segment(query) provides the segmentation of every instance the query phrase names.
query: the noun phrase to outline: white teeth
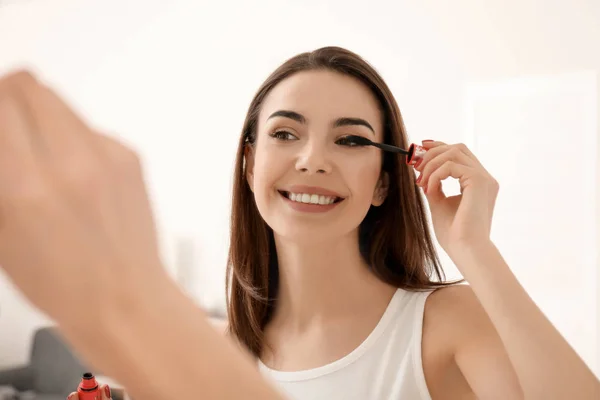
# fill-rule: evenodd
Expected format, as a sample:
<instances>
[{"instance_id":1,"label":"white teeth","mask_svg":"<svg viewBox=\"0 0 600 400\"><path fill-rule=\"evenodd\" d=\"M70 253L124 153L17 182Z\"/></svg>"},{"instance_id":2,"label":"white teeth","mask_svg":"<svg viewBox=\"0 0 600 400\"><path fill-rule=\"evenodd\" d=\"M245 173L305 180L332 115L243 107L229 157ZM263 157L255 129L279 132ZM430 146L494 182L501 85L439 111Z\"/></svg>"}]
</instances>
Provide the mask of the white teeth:
<instances>
[{"instance_id":1,"label":"white teeth","mask_svg":"<svg viewBox=\"0 0 600 400\"><path fill-rule=\"evenodd\" d=\"M288 192L287 196L290 200L303 203L312 204L317 204L324 205L333 204L337 197L328 196L324 196L315 194L299 193L294 193Z\"/></svg>"}]
</instances>

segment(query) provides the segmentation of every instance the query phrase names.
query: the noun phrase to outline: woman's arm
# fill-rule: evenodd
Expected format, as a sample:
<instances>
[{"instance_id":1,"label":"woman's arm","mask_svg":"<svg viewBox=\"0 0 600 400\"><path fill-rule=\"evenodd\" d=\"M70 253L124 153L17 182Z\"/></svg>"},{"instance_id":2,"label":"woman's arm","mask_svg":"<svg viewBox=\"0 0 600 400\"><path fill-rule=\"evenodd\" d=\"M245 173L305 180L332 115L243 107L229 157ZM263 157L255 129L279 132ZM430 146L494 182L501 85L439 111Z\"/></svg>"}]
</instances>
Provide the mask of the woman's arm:
<instances>
[{"instance_id":1,"label":"woman's arm","mask_svg":"<svg viewBox=\"0 0 600 400\"><path fill-rule=\"evenodd\" d=\"M151 284L154 289L146 291L144 295L134 296L130 293L119 300L106 305L112 308L99 311L98 325L89 324L90 329L80 330L77 323L61 325L65 336L93 365L122 384L133 399L156 400L203 398L212 399L284 399L264 381L249 354L240 352L240 347L229 340L210 323L206 315L171 282ZM111 304L119 305L118 309Z\"/></svg>"},{"instance_id":2,"label":"woman's arm","mask_svg":"<svg viewBox=\"0 0 600 400\"><path fill-rule=\"evenodd\" d=\"M491 328L492 324L511 362L526 399L600 399L600 382L547 319L523 289L490 239L491 225L499 187L498 183L464 144L449 145L438 141L424 141L423 146L427 151L414 168L421 173L417 182L426 194L437 239L470 284L487 317L472 307L464 312L477 319L469 321L475 326L456 351L456 360L473 389L481 391L493 384L502 387L502 381L513 387L513 376L498 345L499 341ZM442 182L449 178L459 179L460 195L447 196L443 191ZM500 359L500 369L495 371L491 364Z\"/></svg>"},{"instance_id":3,"label":"woman's arm","mask_svg":"<svg viewBox=\"0 0 600 400\"><path fill-rule=\"evenodd\" d=\"M135 152L117 141L88 127L58 95L27 72L17 72L0 79L0 265L31 302L56 321L66 338L88 363L120 382L139 400L204 398L211 399L281 399L264 381L248 357L210 326L205 315L174 284L161 266L153 216L140 159Z\"/></svg>"},{"instance_id":4,"label":"woman's arm","mask_svg":"<svg viewBox=\"0 0 600 400\"><path fill-rule=\"evenodd\" d=\"M527 294L515 277L493 243L488 242L474 247L467 247L451 255L454 262L460 267L487 316L482 315L474 301L462 296L469 311L464 317L472 324L484 328L472 330L461 340L456 355L458 365L476 393L492 386L500 390L513 390L505 378L512 375L502 357L488 357L493 354L504 354L498 348L497 336L492 330L487 317L497 332L522 388L525 399L566 399L591 400L600 399L600 382ZM477 342L483 343L479 348Z\"/></svg>"}]
</instances>

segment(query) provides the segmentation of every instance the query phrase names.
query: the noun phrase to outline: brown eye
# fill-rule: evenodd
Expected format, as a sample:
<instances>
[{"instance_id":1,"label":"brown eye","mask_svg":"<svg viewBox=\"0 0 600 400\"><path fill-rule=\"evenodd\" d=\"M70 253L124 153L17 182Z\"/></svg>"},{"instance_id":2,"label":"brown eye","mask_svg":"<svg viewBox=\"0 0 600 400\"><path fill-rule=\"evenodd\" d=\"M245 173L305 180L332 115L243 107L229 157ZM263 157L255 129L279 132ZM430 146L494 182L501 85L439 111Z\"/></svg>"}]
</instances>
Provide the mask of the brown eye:
<instances>
[{"instance_id":1,"label":"brown eye","mask_svg":"<svg viewBox=\"0 0 600 400\"><path fill-rule=\"evenodd\" d=\"M281 130L280 131L276 131L269 135L272 137L279 140L286 141L297 139L293 134L287 131Z\"/></svg>"}]
</instances>

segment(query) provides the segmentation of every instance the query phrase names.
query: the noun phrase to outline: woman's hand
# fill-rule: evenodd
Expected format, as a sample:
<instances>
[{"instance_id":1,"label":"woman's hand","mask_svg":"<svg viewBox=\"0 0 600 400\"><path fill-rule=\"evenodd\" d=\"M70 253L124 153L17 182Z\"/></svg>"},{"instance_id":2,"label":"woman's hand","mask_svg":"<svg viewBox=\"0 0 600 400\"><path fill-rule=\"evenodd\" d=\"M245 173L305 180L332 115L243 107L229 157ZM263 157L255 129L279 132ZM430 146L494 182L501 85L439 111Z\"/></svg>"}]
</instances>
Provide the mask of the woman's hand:
<instances>
[{"instance_id":1,"label":"woman's hand","mask_svg":"<svg viewBox=\"0 0 600 400\"><path fill-rule=\"evenodd\" d=\"M451 256L453 252L468 246L490 241L490 234L493 212L499 188L497 181L488 173L478 160L464 144L448 145L442 142L430 141L424 141L423 145L427 150L421 162L416 163L415 169L422 173L417 180L417 184L423 188L429 203L435 234L442 248ZM458 179L462 194L447 197L442 190L442 181L450 177Z\"/></svg>"},{"instance_id":2,"label":"woman's hand","mask_svg":"<svg viewBox=\"0 0 600 400\"><path fill-rule=\"evenodd\" d=\"M102 321L103 310L109 314L126 305L125 299L150 291L166 274L160 263L153 219L138 157L133 151L114 140L95 132L79 119L58 96L28 73L20 72L0 79L0 265L26 296L64 328L92 328Z\"/></svg>"},{"instance_id":3,"label":"woman's hand","mask_svg":"<svg viewBox=\"0 0 600 400\"><path fill-rule=\"evenodd\" d=\"M206 316L180 289L170 278L160 262L153 218L138 157L133 151L116 141L95 132L80 120L59 97L29 74L19 73L0 79L0 265L29 300L56 321L67 340L92 369L99 370L119 381L135 397L146 400L186 399L192 393L203 398L237 399L241 398L282 399L281 395L261 377L252 358L217 333L206 321Z\"/></svg>"}]
</instances>

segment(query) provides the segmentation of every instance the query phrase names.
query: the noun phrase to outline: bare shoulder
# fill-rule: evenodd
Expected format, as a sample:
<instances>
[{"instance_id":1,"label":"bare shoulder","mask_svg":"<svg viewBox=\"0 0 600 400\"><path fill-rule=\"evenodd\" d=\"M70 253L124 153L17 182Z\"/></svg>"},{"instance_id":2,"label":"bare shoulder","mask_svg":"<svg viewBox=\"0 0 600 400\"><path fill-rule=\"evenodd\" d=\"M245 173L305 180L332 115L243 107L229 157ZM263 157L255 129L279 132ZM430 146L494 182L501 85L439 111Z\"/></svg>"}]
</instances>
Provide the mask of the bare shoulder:
<instances>
[{"instance_id":1,"label":"bare shoulder","mask_svg":"<svg viewBox=\"0 0 600 400\"><path fill-rule=\"evenodd\" d=\"M457 318L462 319L470 316L468 311L483 311L479 302L472 289L469 285L462 284L458 284L438 289L429 295L425 306L426 312L434 316L441 317L449 317L454 320Z\"/></svg>"},{"instance_id":2,"label":"bare shoulder","mask_svg":"<svg viewBox=\"0 0 600 400\"><path fill-rule=\"evenodd\" d=\"M465 284L454 284L456 285L447 286L436 290L429 296L428 303L436 300L444 302L451 301L454 305L456 301L457 302L468 301L475 299L473 291L469 285Z\"/></svg>"},{"instance_id":3,"label":"bare shoulder","mask_svg":"<svg viewBox=\"0 0 600 400\"><path fill-rule=\"evenodd\" d=\"M474 333L480 328L487 326L490 322L487 315L481 305L470 286L463 284L459 284L438 289L429 295L425 307L424 324L435 327L434 332L443 333L446 340L442 341L448 346L452 346L449 351L455 350L460 341Z\"/></svg>"},{"instance_id":4,"label":"bare shoulder","mask_svg":"<svg viewBox=\"0 0 600 400\"><path fill-rule=\"evenodd\" d=\"M499 337L491 320L470 286L461 284L439 289L432 293L426 304L426 313L425 318L429 319L430 323L440 328L443 326L444 332L450 335L451 340L448 344L454 352L479 346L480 352L493 346L503 350Z\"/></svg>"},{"instance_id":5,"label":"bare shoulder","mask_svg":"<svg viewBox=\"0 0 600 400\"><path fill-rule=\"evenodd\" d=\"M429 295L425 304L425 310L423 322L422 345L422 363L427 386L432 399L474 399L474 393L457 364L455 358L457 349L464 340L464 315L469 313L474 297L471 288L465 285L456 285L437 289Z\"/></svg>"},{"instance_id":6,"label":"bare shoulder","mask_svg":"<svg viewBox=\"0 0 600 400\"><path fill-rule=\"evenodd\" d=\"M425 306L423 341L423 363L427 380L434 399L439 398L465 399L469 398L505 398L518 399L523 397L517 377L495 327L470 286L461 284L439 289L430 294ZM451 375L453 379L445 379ZM449 397L449 393L456 394Z\"/></svg>"},{"instance_id":7,"label":"bare shoulder","mask_svg":"<svg viewBox=\"0 0 600 400\"><path fill-rule=\"evenodd\" d=\"M441 358L448 360L453 359L456 348L460 341L464 340L464 332L465 320L471 312L472 309L476 308L475 302L478 301L473 293L472 289L466 285L454 285L437 289L428 295L425 305L423 320L423 333L424 351L426 351L437 360Z\"/></svg>"}]
</instances>

